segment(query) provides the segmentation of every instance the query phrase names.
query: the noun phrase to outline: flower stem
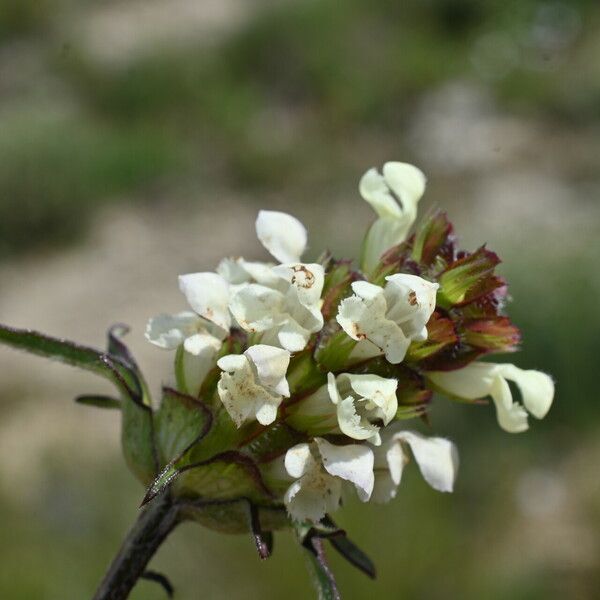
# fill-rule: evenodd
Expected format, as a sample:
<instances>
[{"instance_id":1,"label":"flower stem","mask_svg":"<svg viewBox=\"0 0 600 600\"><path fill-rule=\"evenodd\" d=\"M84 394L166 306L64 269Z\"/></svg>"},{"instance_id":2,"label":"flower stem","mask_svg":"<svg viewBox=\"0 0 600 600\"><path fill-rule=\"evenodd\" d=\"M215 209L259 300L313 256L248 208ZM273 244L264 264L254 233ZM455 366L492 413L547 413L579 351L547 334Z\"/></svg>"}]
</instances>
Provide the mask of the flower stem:
<instances>
[{"instance_id":1,"label":"flower stem","mask_svg":"<svg viewBox=\"0 0 600 600\"><path fill-rule=\"evenodd\" d=\"M176 505L172 501L167 492L154 499L140 514L136 522L127 535L118 553L112 562L105 576L94 595L93 600L125 600L128 596L140 577L144 574L147 564L163 542L179 522L180 514Z\"/></svg>"}]
</instances>

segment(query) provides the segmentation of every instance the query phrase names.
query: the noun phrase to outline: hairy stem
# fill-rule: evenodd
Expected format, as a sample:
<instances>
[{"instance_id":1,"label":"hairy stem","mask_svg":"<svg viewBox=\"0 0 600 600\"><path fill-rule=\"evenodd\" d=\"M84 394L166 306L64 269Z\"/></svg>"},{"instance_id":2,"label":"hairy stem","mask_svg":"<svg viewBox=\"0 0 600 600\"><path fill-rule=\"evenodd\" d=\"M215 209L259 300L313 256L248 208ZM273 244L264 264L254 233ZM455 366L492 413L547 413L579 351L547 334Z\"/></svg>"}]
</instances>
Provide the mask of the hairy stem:
<instances>
[{"instance_id":1,"label":"hairy stem","mask_svg":"<svg viewBox=\"0 0 600 600\"><path fill-rule=\"evenodd\" d=\"M153 500L140 514L136 522L127 535L118 553L112 562L105 576L94 595L92 600L126 600L139 578L144 574L147 564L166 538L179 522L179 511L166 492Z\"/></svg>"}]
</instances>

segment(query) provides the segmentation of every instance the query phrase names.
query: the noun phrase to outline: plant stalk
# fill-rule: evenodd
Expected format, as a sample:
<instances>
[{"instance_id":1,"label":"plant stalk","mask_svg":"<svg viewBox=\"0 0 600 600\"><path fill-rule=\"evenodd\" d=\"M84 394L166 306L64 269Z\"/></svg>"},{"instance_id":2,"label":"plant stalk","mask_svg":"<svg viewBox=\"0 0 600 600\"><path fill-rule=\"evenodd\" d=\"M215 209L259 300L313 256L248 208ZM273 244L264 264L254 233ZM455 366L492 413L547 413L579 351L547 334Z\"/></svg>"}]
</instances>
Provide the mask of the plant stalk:
<instances>
[{"instance_id":1,"label":"plant stalk","mask_svg":"<svg viewBox=\"0 0 600 600\"><path fill-rule=\"evenodd\" d=\"M147 565L157 550L179 522L180 515L177 507L170 498L167 492L154 499L140 514L137 520L127 536L94 595L92 600L125 600L137 582L144 573Z\"/></svg>"}]
</instances>

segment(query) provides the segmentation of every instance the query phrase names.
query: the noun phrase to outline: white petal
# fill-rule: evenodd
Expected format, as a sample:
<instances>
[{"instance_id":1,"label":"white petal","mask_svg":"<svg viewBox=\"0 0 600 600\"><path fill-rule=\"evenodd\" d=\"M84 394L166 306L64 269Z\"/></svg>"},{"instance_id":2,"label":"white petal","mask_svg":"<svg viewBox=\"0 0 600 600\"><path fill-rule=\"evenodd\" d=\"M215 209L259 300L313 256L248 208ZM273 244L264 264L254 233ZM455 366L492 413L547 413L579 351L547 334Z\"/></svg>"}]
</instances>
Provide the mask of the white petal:
<instances>
[{"instance_id":1,"label":"white petal","mask_svg":"<svg viewBox=\"0 0 600 600\"><path fill-rule=\"evenodd\" d=\"M395 415L398 409L398 405L396 393L398 382L396 379L390 379L370 374L361 375L347 374L342 374L340 377L348 378L353 391L361 397L367 399L376 405L381 411L385 424L388 424Z\"/></svg>"},{"instance_id":2,"label":"white petal","mask_svg":"<svg viewBox=\"0 0 600 600\"><path fill-rule=\"evenodd\" d=\"M256 419L259 423L266 426L272 423L276 420L279 404L278 402L269 401L261 403L255 412Z\"/></svg>"},{"instance_id":3,"label":"white petal","mask_svg":"<svg viewBox=\"0 0 600 600\"><path fill-rule=\"evenodd\" d=\"M374 484L374 475L373 471L374 461L373 451L368 446L357 445L336 446L321 438L314 438L317 444L323 460L323 465L327 472L334 476L348 481L354 484L360 499L365 502L370 498Z\"/></svg>"},{"instance_id":4,"label":"white petal","mask_svg":"<svg viewBox=\"0 0 600 600\"><path fill-rule=\"evenodd\" d=\"M183 365L183 382L188 394L194 396L198 396L202 384L206 376L215 365L214 360L217 352L210 346L206 346L199 354L192 354L188 352L184 352L182 357Z\"/></svg>"},{"instance_id":5,"label":"white petal","mask_svg":"<svg viewBox=\"0 0 600 600\"><path fill-rule=\"evenodd\" d=\"M380 429L376 426L371 424L366 418L362 417L357 413L355 404L356 400L352 396L348 396L337 404L337 416L340 429L344 434L353 439L360 440L372 440L375 445L379 445L381 442L378 433Z\"/></svg>"},{"instance_id":6,"label":"white petal","mask_svg":"<svg viewBox=\"0 0 600 600\"><path fill-rule=\"evenodd\" d=\"M342 399L340 395L337 387L335 375L329 371L327 378L327 389L330 400L336 405L340 403Z\"/></svg>"},{"instance_id":7,"label":"white petal","mask_svg":"<svg viewBox=\"0 0 600 600\"><path fill-rule=\"evenodd\" d=\"M188 312L183 312L175 315L163 314L159 315L149 320L146 329L145 335L146 339L155 345L165 349L175 349L189 336L191 332L195 331L200 320L198 316L194 313Z\"/></svg>"},{"instance_id":8,"label":"white petal","mask_svg":"<svg viewBox=\"0 0 600 600\"><path fill-rule=\"evenodd\" d=\"M382 254L392 247L404 241L410 229L416 218L418 202L425 190L425 177L419 169L409 164L396 162L387 162L383 168L383 175L379 175L376 170L372 169L365 174L361 180L359 187L360 192L364 199L368 201L377 213L379 217L370 228L364 241L361 263L363 270L370 272L375 268ZM402 206L398 206L397 197L400 201Z\"/></svg>"},{"instance_id":9,"label":"white petal","mask_svg":"<svg viewBox=\"0 0 600 600\"><path fill-rule=\"evenodd\" d=\"M279 329L277 336L281 346L290 352L300 352L305 348L310 338L311 333L299 325L294 321L290 320Z\"/></svg>"},{"instance_id":10,"label":"white petal","mask_svg":"<svg viewBox=\"0 0 600 600\"><path fill-rule=\"evenodd\" d=\"M370 227L364 241L361 256L361 267L364 272L369 273L373 271L380 261L383 254L391 248L397 245L406 239L413 222L404 215L396 219L388 218L378 218Z\"/></svg>"},{"instance_id":11,"label":"white petal","mask_svg":"<svg viewBox=\"0 0 600 600\"><path fill-rule=\"evenodd\" d=\"M205 272L183 275L179 277L179 285L192 309L201 316L228 331L231 324L231 319L228 308L229 296L229 285L225 279L216 273Z\"/></svg>"},{"instance_id":12,"label":"white petal","mask_svg":"<svg viewBox=\"0 0 600 600\"><path fill-rule=\"evenodd\" d=\"M417 205L424 193L426 184L426 178L422 171L416 167L407 163L397 162L386 162L383 167L383 175L386 182L390 188L401 201L403 214L409 214L413 223L417 214Z\"/></svg>"},{"instance_id":13,"label":"white petal","mask_svg":"<svg viewBox=\"0 0 600 600\"><path fill-rule=\"evenodd\" d=\"M244 355L226 355L217 362L218 366L224 371L221 375L217 388L219 396L225 408L238 428L248 419L254 416L262 425L268 425L276 419L277 410L282 400L282 395L278 394L256 381L257 371L251 364L251 359ZM266 365L266 361L259 359L262 368L266 371L267 379L274 375ZM282 387L288 383L283 379L284 385L280 381L275 387ZM262 352L259 348L258 353Z\"/></svg>"},{"instance_id":14,"label":"white petal","mask_svg":"<svg viewBox=\"0 0 600 600\"><path fill-rule=\"evenodd\" d=\"M423 330L435 309L438 284L430 282L418 276L407 274L396 274L386 277L387 284L384 292L388 309L386 317L401 326L405 335L413 339L423 337ZM426 340L427 333L426 328L424 332Z\"/></svg>"},{"instance_id":15,"label":"white petal","mask_svg":"<svg viewBox=\"0 0 600 600\"><path fill-rule=\"evenodd\" d=\"M249 274L242 264L242 259L224 258L220 262L216 269L217 274L224 278L229 284L238 285L249 281L250 278Z\"/></svg>"},{"instance_id":16,"label":"white petal","mask_svg":"<svg viewBox=\"0 0 600 600\"><path fill-rule=\"evenodd\" d=\"M311 469L316 467L317 464L312 455L309 444L305 443L300 443L287 450L285 457L285 467L288 474L297 479L301 477Z\"/></svg>"},{"instance_id":17,"label":"white petal","mask_svg":"<svg viewBox=\"0 0 600 600\"><path fill-rule=\"evenodd\" d=\"M326 514L334 512L339 506L342 488L342 481L325 473L316 472L312 477L308 475L293 483L285 493L284 500L287 509L291 517L297 521L304 521L319 522Z\"/></svg>"},{"instance_id":18,"label":"white petal","mask_svg":"<svg viewBox=\"0 0 600 600\"><path fill-rule=\"evenodd\" d=\"M498 365L500 374L506 378L515 382L519 388L525 408L536 418L541 419L547 414L552 404L554 393L554 383L550 376L544 373L534 370L523 370L511 364Z\"/></svg>"},{"instance_id":19,"label":"white petal","mask_svg":"<svg viewBox=\"0 0 600 600\"><path fill-rule=\"evenodd\" d=\"M380 348L368 340L364 339L365 340L360 340L352 350L350 354L349 361L351 364L367 360L383 354Z\"/></svg>"},{"instance_id":20,"label":"white petal","mask_svg":"<svg viewBox=\"0 0 600 600\"><path fill-rule=\"evenodd\" d=\"M279 324L284 304L284 297L280 292L258 284L248 284L234 294L230 303L230 309L236 320L243 329L250 332L263 332Z\"/></svg>"},{"instance_id":21,"label":"white petal","mask_svg":"<svg viewBox=\"0 0 600 600\"><path fill-rule=\"evenodd\" d=\"M189 353L197 356L206 352L211 352L212 350L213 355L221 348L222 342L217 338L207 333L197 333L185 339L184 344L184 349Z\"/></svg>"},{"instance_id":22,"label":"white petal","mask_svg":"<svg viewBox=\"0 0 600 600\"><path fill-rule=\"evenodd\" d=\"M359 191L364 200L368 202L380 217L397 218L401 217L402 211L397 202L390 193L390 191L384 177L374 168L370 168L362 177L359 183Z\"/></svg>"},{"instance_id":23,"label":"white petal","mask_svg":"<svg viewBox=\"0 0 600 600\"><path fill-rule=\"evenodd\" d=\"M290 362L290 353L283 349L261 344L248 347L244 354L252 361L256 368L260 384L280 395L287 397L290 395L289 386L285 376Z\"/></svg>"},{"instance_id":24,"label":"white petal","mask_svg":"<svg viewBox=\"0 0 600 600\"><path fill-rule=\"evenodd\" d=\"M438 387L452 395L469 400L473 400L490 395L495 405L498 422L501 428L510 433L518 433L528 429L527 418L527 413L521 405L513 401L512 395L509 387L501 373L503 365L498 365L491 363L474 362L459 370L446 372L428 372L427 377Z\"/></svg>"},{"instance_id":25,"label":"white petal","mask_svg":"<svg viewBox=\"0 0 600 600\"><path fill-rule=\"evenodd\" d=\"M277 285L278 277L273 271L274 264L270 263L267 263L255 261L247 261L240 259L239 261L241 266L253 280L262 285L273 287Z\"/></svg>"},{"instance_id":26,"label":"white petal","mask_svg":"<svg viewBox=\"0 0 600 600\"><path fill-rule=\"evenodd\" d=\"M306 247L307 241L307 233L305 228L299 220L289 214L281 212L261 210L258 215L256 222L256 229L257 237L266 249L281 263L298 262Z\"/></svg>"},{"instance_id":27,"label":"white petal","mask_svg":"<svg viewBox=\"0 0 600 600\"><path fill-rule=\"evenodd\" d=\"M409 431L400 431L393 436L392 440L406 442L410 447L424 479L435 489L441 492L452 492L458 469L458 453L454 444L447 439L436 437L428 438L418 433Z\"/></svg>"},{"instance_id":28,"label":"white petal","mask_svg":"<svg viewBox=\"0 0 600 600\"><path fill-rule=\"evenodd\" d=\"M230 354L222 357L217 361L217 364L221 370L228 372L232 372L244 369L247 364L247 360L245 356L241 355Z\"/></svg>"},{"instance_id":29,"label":"white petal","mask_svg":"<svg viewBox=\"0 0 600 600\"><path fill-rule=\"evenodd\" d=\"M374 464L375 476L375 483L372 498L375 502L381 503L385 503L396 497L397 493L397 489L401 481L404 467L407 463L408 459L402 447L402 444L392 439L392 435L388 430L384 435L383 445L374 449L375 460Z\"/></svg>"},{"instance_id":30,"label":"white petal","mask_svg":"<svg viewBox=\"0 0 600 600\"><path fill-rule=\"evenodd\" d=\"M482 398L490 394L495 375L496 365L489 363L474 362L459 370L449 371L428 372L427 377L437 386L450 394L464 399L471 400Z\"/></svg>"},{"instance_id":31,"label":"white petal","mask_svg":"<svg viewBox=\"0 0 600 600\"><path fill-rule=\"evenodd\" d=\"M351 284L352 289L356 295L365 300L373 300L383 294L383 288L374 284L364 281L356 281Z\"/></svg>"},{"instance_id":32,"label":"white petal","mask_svg":"<svg viewBox=\"0 0 600 600\"><path fill-rule=\"evenodd\" d=\"M519 433L528 430L528 419L527 412L520 404L513 401L511 391L508 384L504 378L498 376L494 379L490 393L495 405L498 422L501 428L510 433Z\"/></svg>"},{"instance_id":33,"label":"white petal","mask_svg":"<svg viewBox=\"0 0 600 600\"><path fill-rule=\"evenodd\" d=\"M280 265L273 268L273 272L295 288L297 292L298 301L305 306L312 306L319 302L322 292L324 284L324 271L323 266L315 263L306 264L302 263L294 263L290 264Z\"/></svg>"}]
</instances>

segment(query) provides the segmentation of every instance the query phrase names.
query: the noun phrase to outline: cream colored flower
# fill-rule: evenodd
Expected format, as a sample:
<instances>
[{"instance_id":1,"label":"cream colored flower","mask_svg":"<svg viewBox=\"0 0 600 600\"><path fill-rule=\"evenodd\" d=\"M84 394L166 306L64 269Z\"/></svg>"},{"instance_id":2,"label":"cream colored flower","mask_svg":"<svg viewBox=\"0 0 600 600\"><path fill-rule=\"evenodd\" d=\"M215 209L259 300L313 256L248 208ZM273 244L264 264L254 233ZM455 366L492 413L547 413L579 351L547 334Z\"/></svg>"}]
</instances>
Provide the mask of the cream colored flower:
<instances>
[{"instance_id":1,"label":"cream colored flower","mask_svg":"<svg viewBox=\"0 0 600 600\"><path fill-rule=\"evenodd\" d=\"M409 459L405 448L410 448L424 479L435 489L442 492L452 492L459 464L457 450L453 443L443 438L436 437L428 438L416 432L408 431L389 431L383 434L383 444L375 450L375 481L373 495L373 500L377 502L387 502L396 496L397 489L401 481L403 470Z\"/></svg>"},{"instance_id":2,"label":"cream colored flower","mask_svg":"<svg viewBox=\"0 0 600 600\"><path fill-rule=\"evenodd\" d=\"M368 446L356 445L336 446L321 438L315 438L313 444L301 443L289 449L285 457L285 467L288 474L296 480L290 486L284 496L284 502L291 517L296 520L318 522L328 513L334 512L339 506L341 500L344 482L349 482L353 484L361 501L365 502L369 500L374 486L373 464L374 458L372 450Z\"/></svg>"},{"instance_id":3,"label":"cream colored flower","mask_svg":"<svg viewBox=\"0 0 600 600\"><path fill-rule=\"evenodd\" d=\"M247 419L255 418L263 425L268 425L276 419L278 408L284 397L289 397L290 393L288 383L285 377L290 359L290 353L280 348L260 344L249 347L242 355L227 355L218 360L217 365L223 370L218 385L218 395L235 424L239 428Z\"/></svg>"},{"instance_id":4,"label":"cream colored flower","mask_svg":"<svg viewBox=\"0 0 600 600\"><path fill-rule=\"evenodd\" d=\"M390 363L395 364L402 362L410 345L413 340L422 341L427 339L426 325L435 308L438 283L431 283L415 275L403 274L396 274L386 277L387 283L385 288L363 281L353 282L352 287L355 295L343 300L338 310L337 321L350 337L358 341L367 341L382 351Z\"/></svg>"},{"instance_id":5,"label":"cream colored flower","mask_svg":"<svg viewBox=\"0 0 600 600\"><path fill-rule=\"evenodd\" d=\"M398 407L396 392L398 382L394 379L388 379L369 374L359 375L345 373L340 375L336 378L333 374L328 373L328 390L331 401L336 405L338 422L340 429L345 435L358 440L368 440L376 445L381 444L379 421L386 425L395 417Z\"/></svg>"},{"instance_id":6,"label":"cream colored flower","mask_svg":"<svg viewBox=\"0 0 600 600\"><path fill-rule=\"evenodd\" d=\"M320 331L323 326L323 318L321 312L321 295L324 283L324 271L322 266L318 264L293 263L274 267L271 272L276 276L276 283L271 286L250 283L240 288L233 296L230 303L231 311L240 326L245 330L252 333L263 333L262 341L269 344L278 345L291 352L298 352L304 349L312 333Z\"/></svg>"},{"instance_id":7,"label":"cream colored flower","mask_svg":"<svg viewBox=\"0 0 600 600\"><path fill-rule=\"evenodd\" d=\"M371 169L364 174L359 185L360 194L372 206L378 217L369 230L364 243L361 264L362 269L366 272L372 271L379 261L382 254L392 247L404 241L417 216L417 205L425 190L426 180L424 175L418 168L406 163L396 162L389 162L384 164L381 175L375 168Z\"/></svg>"},{"instance_id":8,"label":"cream colored flower","mask_svg":"<svg viewBox=\"0 0 600 600\"><path fill-rule=\"evenodd\" d=\"M528 412L538 419L542 419L550 409L554 395L554 383L547 374L534 370L523 370L511 364L501 364L474 362L459 370L444 372L428 372L427 376L437 387L451 395L470 400L491 396L496 408L498 422L501 428L508 432L517 433L528 429ZM514 401L507 380L514 381L521 392L523 405Z\"/></svg>"}]
</instances>

